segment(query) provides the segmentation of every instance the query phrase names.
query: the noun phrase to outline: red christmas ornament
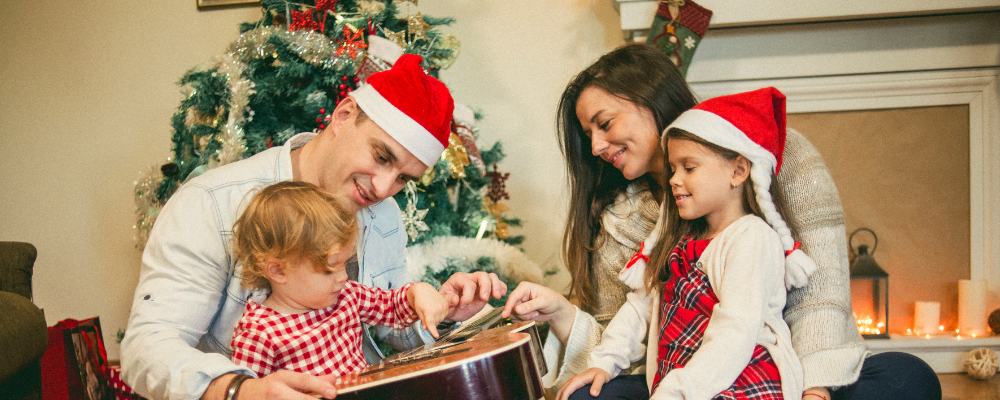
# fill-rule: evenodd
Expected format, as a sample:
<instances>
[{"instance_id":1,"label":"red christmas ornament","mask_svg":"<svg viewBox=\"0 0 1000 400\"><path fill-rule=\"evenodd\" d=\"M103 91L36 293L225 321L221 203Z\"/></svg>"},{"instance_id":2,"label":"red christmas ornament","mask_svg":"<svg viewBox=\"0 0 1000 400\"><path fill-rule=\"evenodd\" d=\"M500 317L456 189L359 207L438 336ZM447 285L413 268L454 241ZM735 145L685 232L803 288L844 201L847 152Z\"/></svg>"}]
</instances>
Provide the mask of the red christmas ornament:
<instances>
[{"instance_id":1,"label":"red christmas ornament","mask_svg":"<svg viewBox=\"0 0 1000 400\"><path fill-rule=\"evenodd\" d=\"M367 48L367 44L364 42L362 30L352 31L349 27L345 26L343 32L344 39L339 45L336 52L337 56L343 56L346 52L352 60L357 57L358 50L363 50Z\"/></svg>"},{"instance_id":2,"label":"red christmas ornament","mask_svg":"<svg viewBox=\"0 0 1000 400\"><path fill-rule=\"evenodd\" d=\"M328 14L331 12L336 13L335 7L336 9L337 0L316 0L315 9L318 14L322 16L321 21L319 27L321 32L325 34L325 28Z\"/></svg>"},{"instance_id":3,"label":"red christmas ornament","mask_svg":"<svg viewBox=\"0 0 1000 400\"><path fill-rule=\"evenodd\" d=\"M338 0L316 0L315 5L315 9L319 12L324 14L328 11L336 12L335 11Z\"/></svg>"},{"instance_id":4,"label":"red christmas ornament","mask_svg":"<svg viewBox=\"0 0 1000 400\"><path fill-rule=\"evenodd\" d=\"M292 21L289 25L289 31L308 30L314 31L319 28L319 24L313 19L313 9L308 9L303 11L291 11L291 17Z\"/></svg>"},{"instance_id":5,"label":"red christmas ornament","mask_svg":"<svg viewBox=\"0 0 1000 400\"><path fill-rule=\"evenodd\" d=\"M265 144L267 148L269 148L273 147L273 141L271 137L267 137Z\"/></svg>"}]
</instances>

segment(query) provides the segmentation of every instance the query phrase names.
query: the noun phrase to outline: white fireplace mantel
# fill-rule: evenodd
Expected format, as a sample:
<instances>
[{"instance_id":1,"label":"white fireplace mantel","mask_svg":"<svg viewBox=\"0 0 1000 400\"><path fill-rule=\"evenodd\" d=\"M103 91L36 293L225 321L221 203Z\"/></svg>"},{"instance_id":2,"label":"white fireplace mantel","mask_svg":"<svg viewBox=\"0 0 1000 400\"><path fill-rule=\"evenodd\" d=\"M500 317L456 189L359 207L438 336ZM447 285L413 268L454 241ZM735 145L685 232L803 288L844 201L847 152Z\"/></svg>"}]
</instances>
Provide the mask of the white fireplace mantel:
<instances>
[{"instance_id":1,"label":"white fireplace mantel","mask_svg":"<svg viewBox=\"0 0 1000 400\"><path fill-rule=\"evenodd\" d=\"M953 0L845 1L811 0L760 0L750 3L727 0L699 0L697 3L713 11L711 27L716 28L828 21L839 21L891 17L932 15L975 12L1000 9L1000 2L993 0ZM649 29L660 0L615 0L619 9L622 30L628 32Z\"/></svg>"}]
</instances>

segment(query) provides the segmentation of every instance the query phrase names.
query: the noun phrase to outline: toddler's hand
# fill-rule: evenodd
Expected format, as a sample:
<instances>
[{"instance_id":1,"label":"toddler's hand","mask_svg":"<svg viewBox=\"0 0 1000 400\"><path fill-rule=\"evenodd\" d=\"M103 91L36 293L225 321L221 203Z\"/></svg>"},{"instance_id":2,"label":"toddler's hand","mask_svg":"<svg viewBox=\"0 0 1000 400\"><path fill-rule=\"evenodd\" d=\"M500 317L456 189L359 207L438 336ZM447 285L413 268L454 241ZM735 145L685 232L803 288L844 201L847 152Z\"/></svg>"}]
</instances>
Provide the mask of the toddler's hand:
<instances>
[{"instance_id":1,"label":"toddler's hand","mask_svg":"<svg viewBox=\"0 0 1000 400\"><path fill-rule=\"evenodd\" d=\"M603 384L610 380L608 373L601 369L597 368L590 368L569 379L559 390L556 397L557 400L568 400L569 396L573 394L578 389L588 384L592 384L589 392L592 397L596 397L600 394Z\"/></svg>"},{"instance_id":2,"label":"toddler's hand","mask_svg":"<svg viewBox=\"0 0 1000 400\"><path fill-rule=\"evenodd\" d=\"M430 285L424 282L420 282L411 285L407 291L407 300L411 307L415 310L425 329L436 338L440 337L436 327L447 315L449 311L449 306L447 300L435 289Z\"/></svg>"}]
</instances>

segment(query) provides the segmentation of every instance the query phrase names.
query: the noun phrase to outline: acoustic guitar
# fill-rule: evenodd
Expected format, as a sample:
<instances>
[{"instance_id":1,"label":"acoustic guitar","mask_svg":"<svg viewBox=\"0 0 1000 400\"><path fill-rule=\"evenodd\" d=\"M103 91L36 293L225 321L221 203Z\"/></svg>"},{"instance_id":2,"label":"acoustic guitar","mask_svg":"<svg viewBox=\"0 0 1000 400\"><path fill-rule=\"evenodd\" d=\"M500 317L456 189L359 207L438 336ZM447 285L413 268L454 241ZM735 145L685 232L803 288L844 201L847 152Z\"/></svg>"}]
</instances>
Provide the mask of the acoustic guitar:
<instances>
[{"instance_id":1,"label":"acoustic guitar","mask_svg":"<svg viewBox=\"0 0 1000 400\"><path fill-rule=\"evenodd\" d=\"M541 343L534 321L512 322L498 318L502 309L494 309L482 317L457 329L431 344L388 358L378 365L374 365L356 375L342 377L337 386L337 399L425 400L501 400L505 399L534 400L544 398L540 377L546 373L541 351Z\"/></svg>"}]
</instances>

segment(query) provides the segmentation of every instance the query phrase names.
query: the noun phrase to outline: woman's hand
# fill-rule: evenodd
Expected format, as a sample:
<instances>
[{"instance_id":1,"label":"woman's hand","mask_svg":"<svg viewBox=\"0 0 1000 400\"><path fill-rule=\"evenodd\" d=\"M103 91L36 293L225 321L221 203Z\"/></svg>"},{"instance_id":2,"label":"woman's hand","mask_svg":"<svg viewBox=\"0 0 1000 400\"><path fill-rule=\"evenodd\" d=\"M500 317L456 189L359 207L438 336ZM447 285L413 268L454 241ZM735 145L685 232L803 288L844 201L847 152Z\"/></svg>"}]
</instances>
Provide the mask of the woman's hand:
<instances>
[{"instance_id":1,"label":"woman's hand","mask_svg":"<svg viewBox=\"0 0 1000 400\"><path fill-rule=\"evenodd\" d=\"M418 282L409 287L406 294L408 302L420 319L425 329L433 335L433 337L438 338L439 334L436 328L449 312L450 308L447 300L435 289L429 284L422 282Z\"/></svg>"},{"instance_id":2,"label":"woman's hand","mask_svg":"<svg viewBox=\"0 0 1000 400\"><path fill-rule=\"evenodd\" d=\"M557 400L568 400L569 396L582 387L588 384L592 385L589 392L592 397L596 397L600 394L603 384L610 380L608 373L598 368L590 368L569 379L559 390L556 397Z\"/></svg>"},{"instance_id":3,"label":"woman's hand","mask_svg":"<svg viewBox=\"0 0 1000 400\"><path fill-rule=\"evenodd\" d=\"M565 297L552 289L535 283L527 282L522 282L510 294L504 307L502 316L506 318L512 316L522 320L549 321L550 327L559 340L564 343L569 334L575 317L576 309Z\"/></svg>"}]
</instances>

